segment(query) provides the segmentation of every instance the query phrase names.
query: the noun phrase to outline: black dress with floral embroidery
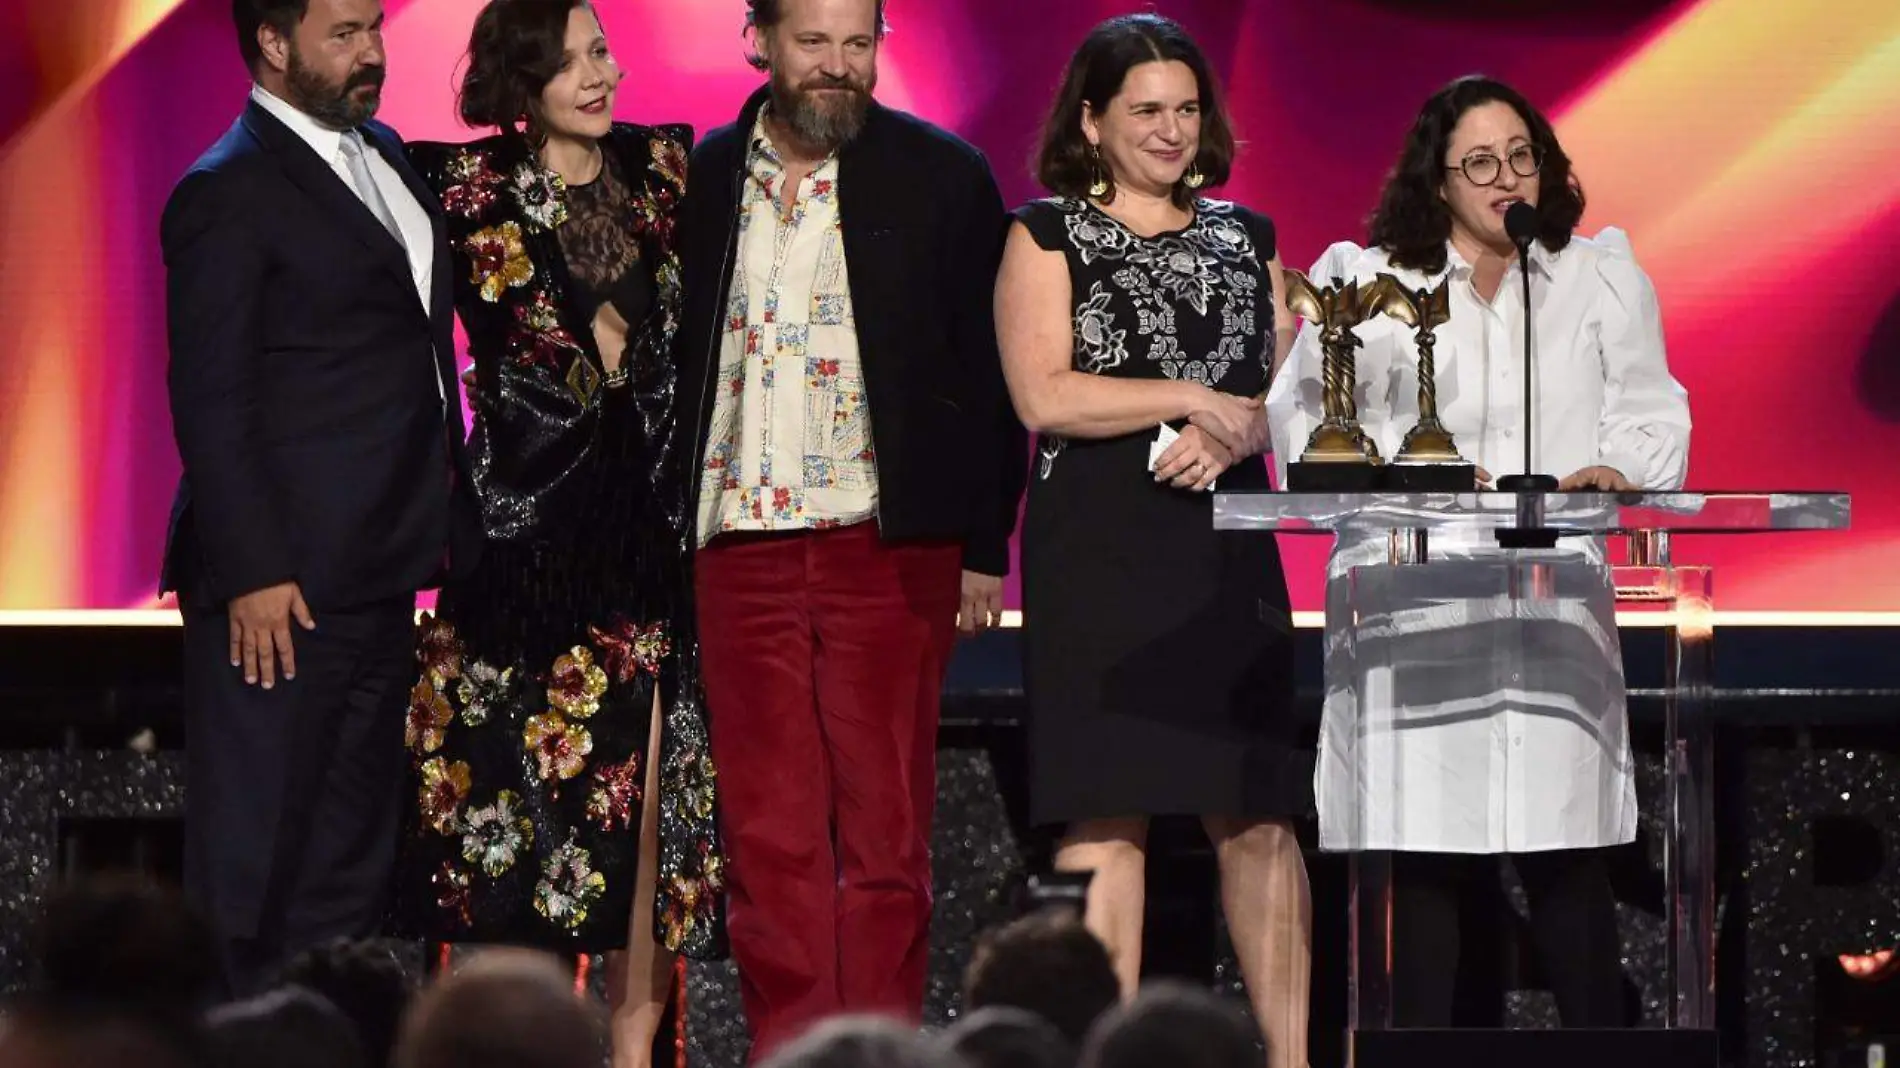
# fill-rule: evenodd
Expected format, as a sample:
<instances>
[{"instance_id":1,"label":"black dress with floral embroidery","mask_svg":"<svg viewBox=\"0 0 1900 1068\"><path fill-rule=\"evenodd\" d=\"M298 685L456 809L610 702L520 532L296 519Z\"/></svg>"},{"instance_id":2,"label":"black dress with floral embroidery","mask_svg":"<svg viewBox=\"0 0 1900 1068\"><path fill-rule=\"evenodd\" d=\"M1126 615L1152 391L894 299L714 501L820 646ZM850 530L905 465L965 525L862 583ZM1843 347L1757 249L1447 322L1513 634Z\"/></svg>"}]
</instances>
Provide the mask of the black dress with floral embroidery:
<instances>
[{"instance_id":1,"label":"black dress with floral embroidery","mask_svg":"<svg viewBox=\"0 0 1900 1068\"><path fill-rule=\"evenodd\" d=\"M678 311L679 273L671 226L684 186L689 130L616 125L602 142L604 166L597 180L570 188L536 161L524 139L507 134L465 145L413 144L411 159L442 201L448 220L457 307L474 367L465 378L474 415L469 445L487 538L477 570L443 591L436 614L421 624L407 738L413 761L413 810L399 856L394 929L409 938L536 945L569 952L598 952L627 944L648 762L657 759L660 838L656 937L670 948L701 959L723 954L722 871L714 822L714 778L708 752L690 604L689 537L669 349ZM591 325L605 303L629 323L623 382L606 371ZM659 754L647 752L656 696L663 715Z\"/></svg>"},{"instance_id":2,"label":"black dress with floral embroidery","mask_svg":"<svg viewBox=\"0 0 1900 1068\"><path fill-rule=\"evenodd\" d=\"M1283 819L1310 809L1312 762L1297 749L1289 597L1273 534L1215 530L1212 497L1155 482L1149 464L1159 427L1115 437L1070 440L1044 433L1027 499L1022 542L1031 816L1039 825L1158 814ZM1199 199L1191 223L1178 230L1142 237L1089 201L1064 198L1032 202L1015 213L1040 248L1064 255L1071 287L1072 369L1125 380L1187 380L1237 396L1259 396L1268 388L1275 336L1270 269L1276 238L1271 220L1230 202ZM1268 489L1265 462L1252 456L1222 473L1221 490Z\"/></svg>"}]
</instances>

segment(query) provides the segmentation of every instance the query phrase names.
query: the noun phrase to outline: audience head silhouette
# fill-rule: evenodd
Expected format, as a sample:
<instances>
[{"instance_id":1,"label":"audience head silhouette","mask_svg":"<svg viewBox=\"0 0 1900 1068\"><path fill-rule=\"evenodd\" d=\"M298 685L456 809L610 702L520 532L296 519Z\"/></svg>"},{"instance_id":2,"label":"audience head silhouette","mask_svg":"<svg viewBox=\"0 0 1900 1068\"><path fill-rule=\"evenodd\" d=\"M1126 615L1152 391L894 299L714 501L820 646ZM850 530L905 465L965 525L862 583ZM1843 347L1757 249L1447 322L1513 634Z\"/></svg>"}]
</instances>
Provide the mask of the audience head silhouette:
<instances>
[{"instance_id":1,"label":"audience head silhouette","mask_svg":"<svg viewBox=\"0 0 1900 1068\"><path fill-rule=\"evenodd\" d=\"M316 993L299 987L286 987L214 1010L207 1019L208 1068L370 1068L353 1024L334 1005Z\"/></svg>"},{"instance_id":2,"label":"audience head silhouette","mask_svg":"<svg viewBox=\"0 0 1900 1068\"><path fill-rule=\"evenodd\" d=\"M963 1068L958 1063L933 1049L915 1030L881 1017L846 1015L821 1022L801 1037L771 1054L761 1068Z\"/></svg>"},{"instance_id":3,"label":"audience head silhouette","mask_svg":"<svg viewBox=\"0 0 1900 1068\"><path fill-rule=\"evenodd\" d=\"M1050 907L987 933L979 942L965 976L964 1006L971 1011L991 1006L1008 1006L1024 1009L1053 1024L1070 1043L1079 1046L1097 1019L1119 1002L1120 988L1105 946L1069 910Z\"/></svg>"},{"instance_id":4,"label":"audience head silhouette","mask_svg":"<svg viewBox=\"0 0 1900 1068\"><path fill-rule=\"evenodd\" d=\"M941 1036L938 1048L954 1056L964 1068L1072 1068L1076 1058L1075 1048L1054 1025L1029 1010L1008 1006L996 1005L973 1011Z\"/></svg>"},{"instance_id":5,"label":"audience head silhouette","mask_svg":"<svg viewBox=\"0 0 1900 1068\"><path fill-rule=\"evenodd\" d=\"M598 1068L607 1047L605 1025L598 1010L575 995L571 972L550 955L526 950L501 949L482 952L461 969L419 995L403 1029L395 1061L397 1068Z\"/></svg>"},{"instance_id":6,"label":"audience head silhouette","mask_svg":"<svg viewBox=\"0 0 1900 1068\"><path fill-rule=\"evenodd\" d=\"M414 994L400 962L388 948L369 941L338 940L299 955L286 969L285 980L323 996L352 1023L370 1068L386 1068L391 1063L404 1014Z\"/></svg>"},{"instance_id":7,"label":"audience head silhouette","mask_svg":"<svg viewBox=\"0 0 1900 1068\"><path fill-rule=\"evenodd\" d=\"M1259 1068L1264 1059L1262 1039L1250 1016L1206 990L1168 981L1147 986L1132 1002L1106 1015L1091 1032L1081 1058L1081 1068L1153 1068L1159 1064L1174 1068Z\"/></svg>"}]
</instances>

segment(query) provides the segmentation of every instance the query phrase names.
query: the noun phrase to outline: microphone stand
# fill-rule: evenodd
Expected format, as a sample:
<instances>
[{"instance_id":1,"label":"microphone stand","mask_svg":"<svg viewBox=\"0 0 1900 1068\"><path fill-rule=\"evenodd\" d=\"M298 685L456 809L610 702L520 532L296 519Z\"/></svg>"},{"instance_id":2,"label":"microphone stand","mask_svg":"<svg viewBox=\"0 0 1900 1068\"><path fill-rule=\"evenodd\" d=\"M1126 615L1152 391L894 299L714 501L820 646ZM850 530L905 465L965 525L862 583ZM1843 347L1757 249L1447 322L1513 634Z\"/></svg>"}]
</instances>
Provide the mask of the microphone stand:
<instances>
[{"instance_id":1,"label":"microphone stand","mask_svg":"<svg viewBox=\"0 0 1900 1068\"><path fill-rule=\"evenodd\" d=\"M1544 525L1544 494L1556 491L1559 485L1558 477L1533 472L1534 396L1532 372L1533 319L1529 270L1529 250L1534 234L1514 235L1523 287L1524 365L1523 398L1523 474L1499 476L1496 483L1498 490L1517 494L1517 527L1497 529L1496 536L1501 548L1554 548L1558 532Z\"/></svg>"}]
</instances>

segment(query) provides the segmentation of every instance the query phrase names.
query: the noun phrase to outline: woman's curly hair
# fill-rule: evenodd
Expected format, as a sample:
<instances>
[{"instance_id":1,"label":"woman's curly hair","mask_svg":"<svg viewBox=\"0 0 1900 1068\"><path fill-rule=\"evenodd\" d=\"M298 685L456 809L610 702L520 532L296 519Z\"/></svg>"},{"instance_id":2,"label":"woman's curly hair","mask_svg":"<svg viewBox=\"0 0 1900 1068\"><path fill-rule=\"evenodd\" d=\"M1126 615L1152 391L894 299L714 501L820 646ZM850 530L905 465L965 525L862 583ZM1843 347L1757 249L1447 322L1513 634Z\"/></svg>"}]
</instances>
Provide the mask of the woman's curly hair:
<instances>
[{"instance_id":1,"label":"woman's curly hair","mask_svg":"<svg viewBox=\"0 0 1900 1068\"><path fill-rule=\"evenodd\" d=\"M1567 246L1584 212L1584 193L1548 119L1515 90L1499 81L1476 75L1459 78L1435 93L1421 109L1408 135L1403 152L1387 178L1378 207L1369 220L1369 241L1387 252L1393 265L1431 274L1444 270L1447 262L1446 246L1453 223L1443 195L1444 184L1458 172L1446 159L1454 129L1467 111L1490 102L1503 102L1519 114L1544 157L1538 177L1540 228L1537 240L1553 253Z\"/></svg>"}]
</instances>

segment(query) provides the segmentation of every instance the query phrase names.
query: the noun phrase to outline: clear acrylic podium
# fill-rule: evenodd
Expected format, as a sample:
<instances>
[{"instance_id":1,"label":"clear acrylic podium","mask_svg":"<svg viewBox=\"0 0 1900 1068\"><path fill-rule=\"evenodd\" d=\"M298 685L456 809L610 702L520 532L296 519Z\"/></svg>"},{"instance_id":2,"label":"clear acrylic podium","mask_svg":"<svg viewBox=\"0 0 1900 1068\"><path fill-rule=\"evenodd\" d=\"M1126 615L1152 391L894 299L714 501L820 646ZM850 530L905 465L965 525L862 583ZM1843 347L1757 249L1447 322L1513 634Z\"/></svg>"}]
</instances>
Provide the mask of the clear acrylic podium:
<instances>
[{"instance_id":1,"label":"clear acrylic podium","mask_svg":"<svg viewBox=\"0 0 1900 1068\"><path fill-rule=\"evenodd\" d=\"M1714 630L1709 569L1673 564L1670 551L1671 534L1735 535L1762 532L1842 530L1849 524L1850 502L1847 494L1756 492L1623 494L1593 493L1312 493L1248 492L1215 495L1216 529L1349 535L1360 551L1350 563L1347 598L1387 598L1397 584L1417 590L1452 572L1419 566L1432 561L1432 538L1468 541L1503 530L1545 529L1564 539L1620 535L1628 539L1628 565L1614 567L1617 600L1626 609L1662 612L1666 646L1665 710L1666 804L1664 859L1667 928L1665 1029L1711 1033L1714 1026L1713 731L1711 704ZM1363 1046L1358 1036L1392 1031L1391 853L1366 850L1350 852L1351 948L1348 1019L1355 1052ZM1500 563L1494 568L1505 603L1555 595L1537 567ZM1326 620L1328 648L1377 640L1353 633L1361 612L1334 600ZM1354 687L1366 684L1365 664L1354 661Z\"/></svg>"}]
</instances>

